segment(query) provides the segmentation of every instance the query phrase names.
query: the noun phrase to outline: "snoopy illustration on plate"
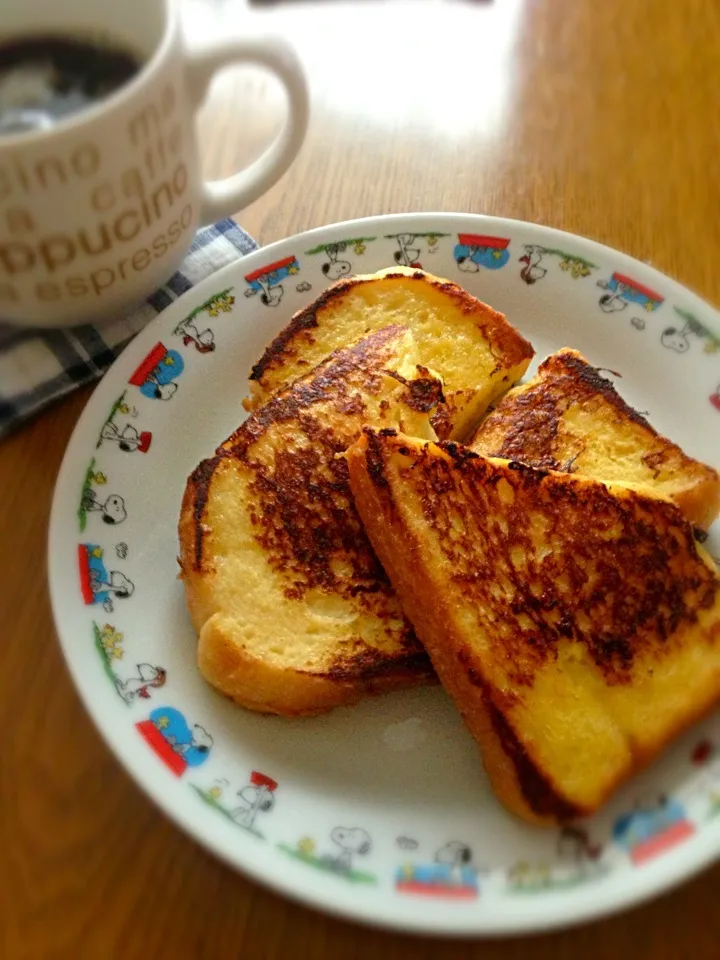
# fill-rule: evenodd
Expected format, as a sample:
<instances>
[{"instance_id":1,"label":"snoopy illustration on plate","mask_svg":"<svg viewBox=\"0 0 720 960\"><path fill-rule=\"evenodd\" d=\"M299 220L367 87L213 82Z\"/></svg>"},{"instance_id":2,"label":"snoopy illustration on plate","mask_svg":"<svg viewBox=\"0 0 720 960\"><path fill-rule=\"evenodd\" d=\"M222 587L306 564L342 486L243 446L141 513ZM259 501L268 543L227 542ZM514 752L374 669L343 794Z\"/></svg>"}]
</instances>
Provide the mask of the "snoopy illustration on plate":
<instances>
[{"instance_id":1,"label":"snoopy illustration on plate","mask_svg":"<svg viewBox=\"0 0 720 960\"><path fill-rule=\"evenodd\" d=\"M83 599L86 605L100 604L107 613L113 612L115 599L128 599L134 592L134 585L121 571L107 571L104 562L104 554L102 548L95 544L79 544L78 549L78 561L81 591Z\"/></svg>"},{"instance_id":2,"label":"snoopy illustration on plate","mask_svg":"<svg viewBox=\"0 0 720 960\"><path fill-rule=\"evenodd\" d=\"M655 800L644 803L637 801L633 810L617 819L613 827L613 840L627 851L633 864L640 866L660 855L693 835L696 829L693 823L689 820L684 806L678 799L662 795Z\"/></svg>"},{"instance_id":3,"label":"snoopy illustration on plate","mask_svg":"<svg viewBox=\"0 0 720 960\"><path fill-rule=\"evenodd\" d=\"M589 276L592 269L596 269L596 265L579 256L567 253L561 249L548 248L538 244L524 244L523 248L526 252L518 259L523 265L520 271L520 277L527 285L532 285L543 279L547 275L550 258L554 257L559 258L559 266L562 271L569 272L573 280Z\"/></svg>"},{"instance_id":4,"label":"snoopy illustration on plate","mask_svg":"<svg viewBox=\"0 0 720 960\"><path fill-rule=\"evenodd\" d=\"M197 307L173 329L173 335L181 337L184 347L193 346L197 352L203 354L213 352L216 347L214 331L208 327L204 327L200 322L203 314L210 318L218 317L220 313L231 313L236 297L232 293L234 287L229 287L213 295Z\"/></svg>"},{"instance_id":5,"label":"snoopy illustration on plate","mask_svg":"<svg viewBox=\"0 0 720 960\"><path fill-rule=\"evenodd\" d=\"M392 237L387 237L387 239L395 239L398 245L398 250L394 252L393 256L396 263L403 266L422 269L422 265L420 261L421 252L419 247L412 246L416 241L416 234L399 234Z\"/></svg>"},{"instance_id":6,"label":"snoopy illustration on plate","mask_svg":"<svg viewBox=\"0 0 720 960\"><path fill-rule=\"evenodd\" d=\"M588 880L602 876L607 870L606 864L602 861L603 847L591 841L585 828L567 825L560 832L556 845L556 857L552 860L531 863L520 861L512 865L507 872L508 892L527 894L573 887Z\"/></svg>"},{"instance_id":7,"label":"snoopy illustration on plate","mask_svg":"<svg viewBox=\"0 0 720 960\"><path fill-rule=\"evenodd\" d=\"M181 776L187 768L200 766L207 761L214 742L212 737L201 725L196 724L191 728L180 711L171 707L161 707L150 712L149 719L136 723L136 728L157 755L176 776Z\"/></svg>"},{"instance_id":8,"label":"snoopy illustration on plate","mask_svg":"<svg viewBox=\"0 0 720 960\"><path fill-rule=\"evenodd\" d=\"M404 863L397 870L395 876L395 887L398 892L409 895L443 899L476 899L479 894L478 876L482 871L474 865L472 849L466 844L459 841L450 841L438 850L432 863Z\"/></svg>"},{"instance_id":9,"label":"snoopy illustration on plate","mask_svg":"<svg viewBox=\"0 0 720 960\"><path fill-rule=\"evenodd\" d=\"M205 790L193 784L191 786L206 803L215 808L240 827L262 838L263 834L256 828L255 822L259 814L268 814L275 807L275 792L278 786L277 781L258 771L252 771L249 778L250 782L235 794L236 799L231 799L228 803L224 802L225 792L230 788L228 779L216 780L210 788Z\"/></svg>"},{"instance_id":10,"label":"snoopy illustration on plate","mask_svg":"<svg viewBox=\"0 0 720 960\"><path fill-rule=\"evenodd\" d=\"M139 387L141 393L150 399L169 400L173 398L178 388L177 380L184 370L184 362L180 353L174 350L169 350L159 341L148 354L130 377L128 382L132 385Z\"/></svg>"},{"instance_id":11,"label":"snoopy illustration on plate","mask_svg":"<svg viewBox=\"0 0 720 960\"><path fill-rule=\"evenodd\" d=\"M649 312L657 311L662 305L665 300L661 295L625 275L615 272L609 280L598 280L596 285L608 291L599 298L598 304L604 312L609 313L624 310L630 303L642 307Z\"/></svg>"},{"instance_id":12,"label":"snoopy illustration on plate","mask_svg":"<svg viewBox=\"0 0 720 960\"><path fill-rule=\"evenodd\" d=\"M138 410L126 401L126 391L123 392L114 403L106 420L101 429L99 438L96 445L96 449L107 443L116 444L121 451L127 453L139 452L147 453L150 448L152 440L152 433L148 431L139 431L134 424L127 422L121 427L117 421L119 417L137 417Z\"/></svg>"},{"instance_id":13,"label":"snoopy illustration on plate","mask_svg":"<svg viewBox=\"0 0 720 960\"><path fill-rule=\"evenodd\" d=\"M103 428L98 446L104 441L116 442L121 451L129 453L136 452L145 453L149 450L152 437L151 433L146 431L140 432L131 424L127 424L121 431L115 424L106 423Z\"/></svg>"},{"instance_id":14,"label":"snoopy illustration on plate","mask_svg":"<svg viewBox=\"0 0 720 960\"><path fill-rule=\"evenodd\" d=\"M98 515L105 524L114 525L121 523L128 517L124 498L117 494L98 494L96 487L102 487L108 484L107 476L102 472L96 469L96 460L92 458L85 475L82 487L80 505L78 509L78 518L81 533L86 529L88 514Z\"/></svg>"},{"instance_id":15,"label":"snoopy illustration on plate","mask_svg":"<svg viewBox=\"0 0 720 960\"><path fill-rule=\"evenodd\" d=\"M277 782L266 776L253 770L250 779L250 784L238 792L239 805L230 811L230 816L240 825L249 829L253 828L258 813L262 811L266 813L273 809L275 802L275 791L277 787Z\"/></svg>"},{"instance_id":16,"label":"snoopy illustration on plate","mask_svg":"<svg viewBox=\"0 0 720 960\"><path fill-rule=\"evenodd\" d=\"M509 249L510 239L484 235L458 234L458 243L454 248L453 254L460 271L471 273L476 273L482 268L493 270L500 269L506 265L510 256Z\"/></svg>"},{"instance_id":17,"label":"snoopy illustration on plate","mask_svg":"<svg viewBox=\"0 0 720 960\"><path fill-rule=\"evenodd\" d=\"M265 306L275 307L279 304L284 294L283 280L298 274L301 266L293 255L267 265L245 276L245 280L249 285L245 292L246 298L258 295L260 300Z\"/></svg>"},{"instance_id":18,"label":"snoopy illustration on plate","mask_svg":"<svg viewBox=\"0 0 720 960\"><path fill-rule=\"evenodd\" d=\"M100 514L102 521L107 524L118 524L124 521L127 517L127 513L123 497L116 494L112 494L108 496L102 501L98 499L95 491L91 489L83 496L82 505L83 509L88 513L96 512Z\"/></svg>"},{"instance_id":19,"label":"snoopy illustration on plate","mask_svg":"<svg viewBox=\"0 0 720 960\"><path fill-rule=\"evenodd\" d=\"M116 678L116 687L122 699L129 704L137 698L150 699L150 689L161 688L166 683L167 674L164 668L153 666L148 663L139 663L137 667L138 674L125 679Z\"/></svg>"},{"instance_id":20,"label":"snoopy illustration on plate","mask_svg":"<svg viewBox=\"0 0 720 960\"><path fill-rule=\"evenodd\" d=\"M333 873L353 883L377 883L376 876L357 869L356 858L368 855L372 848L371 838L365 829L357 827L350 828L338 826L331 831L330 838L337 849L318 855L316 842L312 837L304 836L299 840L294 848L285 844L278 844L279 848L291 856L317 869Z\"/></svg>"},{"instance_id":21,"label":"snoopy illustration on plate","mask_svg":"<svg viewBox=\"0 0 720 960\"><path fill-rule=\"evenodd\" d=\"M545 277L547 273L547 267L540 266L546 253L546 249L542 246L533 244L524 244L525 254L520 258L520 262L524 264L520 272L520 276L527 285L532 285Z\"/></svg>"},{"instance_id":22,"label":"snoopy illustration on plate","mask_svg":"<svg viewBox=\"0 0 720 960\"><path fill-rule=\"evenodd\" d=\"M328 244L324 250L328 259L321 267L322 271L327 278L331 280L337 280L351 273L352 269L351 261L340 258L340 254L344 254L347 248L346 242Z\"/></svg>"},{"instance_id":23,"label":"snoopy illustration on plate","mask_svg":"<svg viewBox=\"0 0 720 960\"><path fill-rule=\"evenodd\" d=\"M306 252L308 256L324 253L326 260L321 267L322 273L330 280L337 280L350 274L353 269L353 264L349 258L351 255L360 256L365 253L367 244L375 241L377 237L357 237L336 242L321 244Z\"/></svg>"},{"instance_id":24,"label":"snoopy illustration on plate","mask_svg":"<svg viewBox=\"0 0 720 960\"><path fill-rule=\"evenodd\" d=\"M425 240L428 254L435 253L438 248L439 238L449 236L444 233L430 232L392 234L386 235L385 239L395 240L398 248L393 254L393 258L396 264L407 267L421 269L423 268L420 259L422 251L418 243L421 238Z\"/></svg>"},{"instance_id":25,"label":"snoopy illustration on plate","mask_svg":"<svg viewBox=\"0 0 720 960\"><path fill-rule=\"evenodd\" d=\"M122 678L117 671L116 663L124 658L124 634L108 623L101 626L94 622L93 631L96 649L100 655L102 664L117 693L124 702L129 705L137 699L150 699L151 690L158 689L165 685L167 674L165 669L146 663L137 664L137 675Z\"/></svg>"},{"instance_id":26,"label":"snoopy illustration on plate","mask_svg":"<svg viewBox=\"0 0 720 960\"><path fill-rule=\"evenodd\" d=\"M216 349L215 336L213 330L208 327L201 330L194 319L187 318L173 330L173 334L182 337L183 345L188 346L192 345L198 353L204 354L212 352Z\"/></svg>"},{"instance_id":27,"label":"snoopy illustration on plate","mask_svg":"<svg viewBox=\"0 0 720 960\"><path fill-rule=\"evenodd\" d=\"M704 352L710 353L720 351L720 340L712 336L703 324L692 314L677 307L673 307L674 311L682 321L682 325L665 327L661 335L662 346L675 352L681 354L689 351L693 340L705 340Z\"/></svg>"}]
</instances>

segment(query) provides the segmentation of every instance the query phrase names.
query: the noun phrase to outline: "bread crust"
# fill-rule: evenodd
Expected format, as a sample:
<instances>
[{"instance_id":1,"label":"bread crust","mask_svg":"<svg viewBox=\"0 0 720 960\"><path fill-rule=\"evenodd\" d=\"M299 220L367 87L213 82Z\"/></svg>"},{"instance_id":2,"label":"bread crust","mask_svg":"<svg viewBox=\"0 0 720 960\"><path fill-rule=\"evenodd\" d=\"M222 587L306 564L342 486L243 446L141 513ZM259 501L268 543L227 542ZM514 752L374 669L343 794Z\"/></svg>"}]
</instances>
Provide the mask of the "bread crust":
<instances>
[{"instance_id":1,"label":"bread crust","mask_svg":"<svg viewBox=\"0 0 720 960\"><path fill-rule=\"evenodd\" d=\"M357 294L362 296L369 291L389 291L395 285L402 285L410 297L415 294L437 314L443 313L434 336L422 343L423 328L419 321L414 331L424 361L437 370L445 385L444 403L439 407L433 422L439 437L467 438L489 404L522 377L534 353L532 345L514 329L505 316L471 295L457 284L417 269L393 267L374 274L349 277L333 283L312 303L294 315L287 327L276 336L251 371L251 396L246 403L247 409L256 409L303 373L309 360L318 363L317 346L322 337L347 324L347 303ZM451 361L445 369L425 352L429 343L444 336L462 336L462 352L467 357L484 344L489 362L481 375L478 367L454 378ZM396 320L396 303L390 313L393 320L383 319L382 308L377 315L368 308L363 313L363 322L375 328L389 322L404 322L413 330L413 310L401 321Z\"/></svg>"},{"instance_id":2,"label":"bread crust","mask_svg":"<svg viewBox=\"0 0 720 960\"><path fill-rule=\"evenodd\" d=\"M397 326L384 329L338 352L306 378L275 397L249 419L191 474L185 487L179 522L179 560L189 613L199 637L198 662L201 673L215 688L251 710L293 716L317 714L383 692L437 681L427 656L411 629L366 538L352 502L342 452L366 420L401 417L429 429L428 418L442 395L440 382L423 367L410 363L412 379L397 372L413 343L405 329Z\"/></svg>"},{"instance_id":3,"label":"bread crust","mask_svg":"<svg viewBox=\"0 0 720 960\"><path fill-rule=\"evenodd\" d=\"M671 497L692 524L703 530L709 527L720 511L720 474L714 469L688 456L672 441L658 433L644 417L622 399L613 385L575 349L563 348L542 362L535 378L507 393L479 427L469 445L475 451L487 456L518 460L537 468L581 473L604 481L639 481ZM581 411L582 419L572 420Z\"/></svg>"},{"instance_id":4,"label":"bread crust","mask_svg":"<svg viewBox=\"0 0 720 960\"><path fill-rule=\"evenodd\" d=\"M607 486L581 478L478 457L459 445L424 443L367 429L348 452L351 487L370 539L439 675L477 742L494 791L507 809L532 824L551 825L595 812L626 778L652 761L670 740L712 710L720 697L720 581L707 555L694 544L692 531L672 503L632 489ZM587 504L586 523L600 524L611 536L619 517L642 540L651 521L657 529L658 568L642 573L651 585L646 592L634 569L627 572L627 623L609 624L606 634L596 628L603 616L584 606L593 591L569 585L567 596L580 591L576 611L549 582L543 583L538 617L533 621L529 592L519 607L512 604L528 584L523 578L508 587L510 600L492 600L510 574L512 551L522 547L510 524L521 522L510 493L527 506L528 488L538 488L537 503L557 504L562 525L562 501ZM509 532L487 535L496 546L487 548L497 565L494 585L484 566L472 582L473 557L458 566L456 550L442 550L453 539L455 526L479 537L472 503L461 498L458 489L478 489L477 483L501 491L508 504L488 514L488 528L504 516ZM583 755L569 756L545 738L544 715L551 724L556 703L557 715L589 727ZM654 533L648 531L647 551L627 543L624 556L636 556L639 565L652 562ZM440 493L447 523L438 527L428 490ZM603 604L603 591L615 590L615 576L598 586L597 604ZM589 767L581 782L573 782L572 765ZM665 555L673 557L674 575L664 574ZM659 593L654 614L653 590L666 583L668 593ZM509 633L492 635L505 616ZM588 554L603 552L599 533ZM604 558L587 575L605 571ZM476 630L485 631L484 644L476 641ZM564 617L553 618L565 602ZM673 589L675 574L683 589ZM426 471L429 462L442 469ZM565 575L553 568L553 579Z\"/></svg>"}]
</instances>

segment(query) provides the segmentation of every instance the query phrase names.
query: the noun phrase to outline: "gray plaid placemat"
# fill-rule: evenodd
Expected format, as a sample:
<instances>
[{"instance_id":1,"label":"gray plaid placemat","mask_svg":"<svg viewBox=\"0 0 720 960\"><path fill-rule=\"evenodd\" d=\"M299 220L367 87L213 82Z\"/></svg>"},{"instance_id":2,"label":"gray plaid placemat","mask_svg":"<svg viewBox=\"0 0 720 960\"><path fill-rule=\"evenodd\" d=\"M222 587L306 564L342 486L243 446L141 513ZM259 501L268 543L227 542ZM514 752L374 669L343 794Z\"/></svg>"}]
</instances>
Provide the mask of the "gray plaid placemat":
<instances>
[{"instance_id":1,"label":"gray plaid placemat","mask_svg":"<svg viewBox=\"0 0 720 960\"><path fill-rule=\"evenodd\" d=\"M129 314L98 327L87 325L55 330L24 330L0 324L0 439L52 402L80 386L98 379L108 368L133 336L177 298L210 274L257 248L256 241L229 219L199 230L180 268L165 285Z\"/></svg>"}]
</instances>

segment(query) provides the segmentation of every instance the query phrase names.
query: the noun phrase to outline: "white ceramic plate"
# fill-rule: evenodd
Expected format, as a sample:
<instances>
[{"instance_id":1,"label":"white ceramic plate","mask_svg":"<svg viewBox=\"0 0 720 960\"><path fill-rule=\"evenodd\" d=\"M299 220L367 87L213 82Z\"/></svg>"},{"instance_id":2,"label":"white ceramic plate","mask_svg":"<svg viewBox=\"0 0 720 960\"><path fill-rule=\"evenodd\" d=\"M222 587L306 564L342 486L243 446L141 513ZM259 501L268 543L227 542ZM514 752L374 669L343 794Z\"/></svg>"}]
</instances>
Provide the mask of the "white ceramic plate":
<instances>
[{"instance_id":1,"label":"white ceramic plate","mask_svg":"<svg viewBox=\"0 0 720 960\"><path fill-rule=\"evenodd\" d=\"M290 896L348 917L417 932L491 934L544 929L604 914L654 895L710 863L720 851L720 717L711 718L678 741L657 765L629 783L602 813L573 833L532 829L507 816L489 790L474 744L441 688L387 695L317 719L289 720L252 715L218 695L200 679L195 663L195 639L177 577L176 521L187 474L240 422L247 375L267 344L297 310L340 276L404 262L453 279L503 312L536 347L536 362L562 345L577 347L597 366L617 373L620 394L688 452L720 468L720 320L697 296L642 263L587 240L535 225L468 215L419 214L368 219L318 229L259 250L204 282L174 303L133 342L100 383L73 433L57 483L50 528L50 585L57 628L71 673L96 725L139 785L185 830L227 862ZM718 525L709 539L710 553L720 556Z\"/></svg>"}]
</instances>

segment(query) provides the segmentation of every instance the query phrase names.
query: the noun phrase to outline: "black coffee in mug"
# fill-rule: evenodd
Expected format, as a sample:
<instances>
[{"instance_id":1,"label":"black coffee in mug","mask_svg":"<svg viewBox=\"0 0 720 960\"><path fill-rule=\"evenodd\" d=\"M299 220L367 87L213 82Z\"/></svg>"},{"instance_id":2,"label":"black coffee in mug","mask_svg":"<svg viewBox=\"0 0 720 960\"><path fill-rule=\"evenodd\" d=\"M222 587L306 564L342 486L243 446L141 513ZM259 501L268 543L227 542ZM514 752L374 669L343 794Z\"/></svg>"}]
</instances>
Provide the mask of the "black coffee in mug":
<instances>
[{"instance_id":1,"label":"black coffee in mug","mask_svg":"<svg viewBox=\"0 0 720 960\"><path fill-rule=\"evenodd\" d=\"M198 226L222 220L257 199L283 174L303 141L308 115L308 94L304 74L291 48L280 40L224 36L193 51L182 30L180 2L167 0L0 0L0 117L5 134L0 133L0 320L26 327L60 327L116 319L165 284L185 257ZM289 109L283 131L250 166L219 182L207 183L202 178L195 116L215 74L229 65L263 63L278 79L288 94Z\"/></svg>"},{"instance_id":2,"label":"black coffee in mug","mask_svg":"<svg viewBox=\"0 0 720 960\"><path fill-rule=\"evenodd\" d=\"M68 36L51 35L19 37L9 40L0 40L0 135L52 128L58 121L89 107L116 91L136 75L142 66L140 59L132 52L119 46Z\"/></svg>"}]
</instances>

